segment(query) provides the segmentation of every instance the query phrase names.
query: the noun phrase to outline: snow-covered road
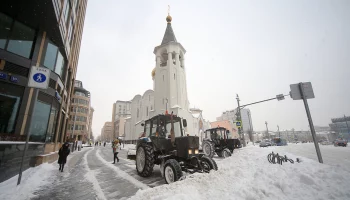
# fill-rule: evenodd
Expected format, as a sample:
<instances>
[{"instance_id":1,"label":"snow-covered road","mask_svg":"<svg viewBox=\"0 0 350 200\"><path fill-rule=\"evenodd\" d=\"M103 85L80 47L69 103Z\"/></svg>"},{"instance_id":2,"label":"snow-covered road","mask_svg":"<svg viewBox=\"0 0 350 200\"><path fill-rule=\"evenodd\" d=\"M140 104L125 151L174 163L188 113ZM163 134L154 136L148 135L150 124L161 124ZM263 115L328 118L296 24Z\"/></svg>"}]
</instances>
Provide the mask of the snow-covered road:
<instances>
[{"instance_id":1,"label":"snow-covered road","mask_svg":"<svg viewBox=\"0 0 350 200\"><path fill-rule=\"evenodd\" d=\"M83 199L125 199L129 198L137 200L142 199L192 199L247 199L251 200L260 199L350 199L350 192L347 187L350 183L350 156L350 147L321 146L321 150L325 164L318 164L314 144L289 144L289 146L261 148L257 146L249 146L235 151L232 157L225 159L215 158L220 170L206 174L195 174L182 181L167 186L160 174L159 166L155 166L153 177L145 178L141 177L137 174L134 161L126 159L127 149L133 145L126 145L124 150L120 152L121 162L112 165L112 151L110 146L86 147L81 152L76 151L69 156L67 165L63 173L59 172L57 163L45 164L25 171L22 180L22 184L16 187L16 176L0 184L0 192L2 197L8 200L37 199L72 199L76 200ZM301 158L301 163L277 165L270 164L265 156L272 151L276 153L285 154L292 159Z\"/></svg>"},{"instance_id":2,"label":"snow-covered road","mask_svg":"<svg viewBox=\"0 0 350 200\"><path fill-rule=\"evenodd\" d=\"M350 166L350 146L344 147L335 147L332 145L319 145L320 147L322 157L325 164L334 165L339 165L343 166L347 168ZM290 144L287 146L279 147L277 148L290 153L291 153L295 155L306 157L318 161L316 152L315 147L313 143L300 143L298 144Z\"/></svg>"}]
</instances>

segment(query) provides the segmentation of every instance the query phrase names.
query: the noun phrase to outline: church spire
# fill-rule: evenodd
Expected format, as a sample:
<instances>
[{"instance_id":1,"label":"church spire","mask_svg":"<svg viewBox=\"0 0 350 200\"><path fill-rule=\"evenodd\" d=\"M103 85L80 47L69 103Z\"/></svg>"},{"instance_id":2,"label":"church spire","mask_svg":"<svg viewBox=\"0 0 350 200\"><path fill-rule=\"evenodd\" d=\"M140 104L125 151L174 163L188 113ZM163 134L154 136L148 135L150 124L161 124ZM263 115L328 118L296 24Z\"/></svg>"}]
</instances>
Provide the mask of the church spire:
<instances>
[{"instance_id":1,"label":"church spire","mask_svg":"<svg viewBox=\"0 0 350 200\"><path fill-rule=\"evenodd\" d=\"M170 13L170 6L168 6L168 16L166 18L167 23L167 27L161 44L162 45L166 44L170 42L177 42L174 32L171 25L172 17L171 18L169 11Z\"/></svg>"}]
</instances>

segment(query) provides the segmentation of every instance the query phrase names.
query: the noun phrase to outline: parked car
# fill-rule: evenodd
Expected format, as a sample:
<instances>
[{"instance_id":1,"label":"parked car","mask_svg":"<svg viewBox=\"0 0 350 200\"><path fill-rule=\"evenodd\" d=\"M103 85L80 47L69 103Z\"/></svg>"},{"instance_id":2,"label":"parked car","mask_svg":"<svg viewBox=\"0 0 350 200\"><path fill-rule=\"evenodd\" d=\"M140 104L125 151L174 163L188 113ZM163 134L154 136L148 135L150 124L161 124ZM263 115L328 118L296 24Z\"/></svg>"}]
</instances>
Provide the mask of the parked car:
<instances>
[{"instance_id":1,"label":"parked car","mask_svg":"<svg viewBox=\"0 0 350 200\"><path fill-rule=\"evenodd\" d=\"M270 144L269 144L265 141L261 141L259 145L261 147L267 147L272 145Z\"/></svg>"},{"instance_id":2,"label":"parked car","mask_svg":"<svg viewBox=\"0 0 350 200\"><path fill-rule=\"evenodd\" d=\"M336 141L335 139L334 146L341 146L346 147L347 145L347 140L341 139L337 139Z\"/></svg>"}]
</instances>

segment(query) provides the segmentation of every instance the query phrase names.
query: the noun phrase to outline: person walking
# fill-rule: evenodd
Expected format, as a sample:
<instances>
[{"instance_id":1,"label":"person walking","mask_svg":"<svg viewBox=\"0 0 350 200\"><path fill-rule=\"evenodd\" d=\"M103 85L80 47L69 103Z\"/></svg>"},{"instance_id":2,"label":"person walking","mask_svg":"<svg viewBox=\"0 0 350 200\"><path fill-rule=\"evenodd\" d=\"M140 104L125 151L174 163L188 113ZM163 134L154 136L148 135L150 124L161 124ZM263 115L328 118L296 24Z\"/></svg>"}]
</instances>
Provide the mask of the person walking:
<instances>
[{"instance_id":1,"label":"person walking","mask_svg":"<svg viewBox=\"0 0 350 200\"><path fill-rule=\"evenodd\" d=\"M120 147L119 142L119 140L117 139L115 139L112 145L114 157L114 162L111 164L115 164L115 160L116 158L118 163L119 161L118 155L119 151L119 145Z\"/></svg>"},{"instance_id":2,"label":"person walking","mask_svg":"<svg viewBox=\"0 0 350 200\"><path fill-rule=\"evenodd\" d=\"M65 143L64 144L61 148L60 148L58 153L59 155L58 163L60 167L59 166L59 171L63 172L64 166L67 160L67 156L69 155L70 151L69 147L69 143L67 142Z\"/></svg>"},{"instance_id":3,"label":"person walking","mask_svg":"<svg viewBox=\"0 0 350 200\"><path fill-rule=\"evenodd\" d=\"M104 143L104 148L106 145L106 140Z\"/></svg>"}]
</instances>

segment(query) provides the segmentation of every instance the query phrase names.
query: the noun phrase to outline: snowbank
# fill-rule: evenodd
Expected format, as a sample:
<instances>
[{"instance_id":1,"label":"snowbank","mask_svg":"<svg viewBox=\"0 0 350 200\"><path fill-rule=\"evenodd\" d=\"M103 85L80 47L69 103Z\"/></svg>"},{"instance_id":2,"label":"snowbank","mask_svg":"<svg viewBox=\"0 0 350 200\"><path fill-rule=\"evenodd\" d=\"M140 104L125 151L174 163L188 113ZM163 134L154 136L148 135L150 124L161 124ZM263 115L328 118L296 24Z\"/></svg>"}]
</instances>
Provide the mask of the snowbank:
<instances>
[{"instance_id":1,"label":"snowbank","mask_svg":"<svg viewBox=\"0 0 350 200\"><path fill-rule=\"evenodd\" d=\"M50 181L48 179L52 174L52 172L57 170L53 164L44 163L34 168L30 168L26 170L22 173L21 184L17 186L18 175L17 175L6 181L0 183L0 193L2 199L11 200L29 199L35 196L33 192Z\"/></svg>"},{"instance_id":2,"label":"snowbank","mask_svg":"<svg viewBox=\"0 0 350 200\"><path fill-rule=\"evenodd\" d=\"M232 157L222 160L216 159L220 170L205 174L195 174L185 180L174 183L140 191L137 192L135 196L131 197L132 200L150 199L154 200L169 199L221 199L245 199L249 200L264 199L350 199L350 191L347 189L350 184L350 172L338 166L333 166L322 164L310 159L299 157L303 162L294 164L286 163L282 165L276 165L270 164L267 160L267 154L273 151L289 157L295 160L296 156L282 151L278 147L264 148L260 148L256 146L250 146L245 148L235 151Z\"/></svg>"}]
</instances>

